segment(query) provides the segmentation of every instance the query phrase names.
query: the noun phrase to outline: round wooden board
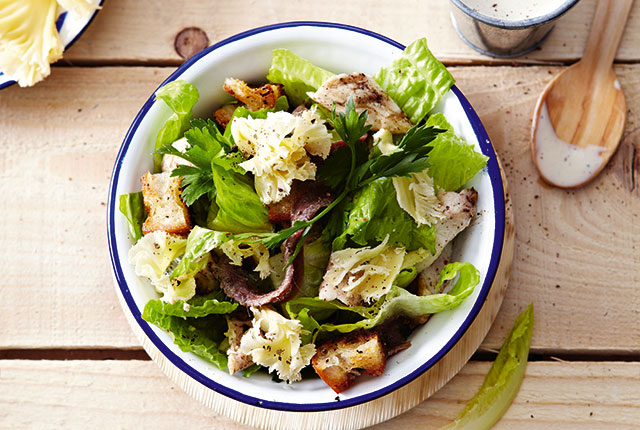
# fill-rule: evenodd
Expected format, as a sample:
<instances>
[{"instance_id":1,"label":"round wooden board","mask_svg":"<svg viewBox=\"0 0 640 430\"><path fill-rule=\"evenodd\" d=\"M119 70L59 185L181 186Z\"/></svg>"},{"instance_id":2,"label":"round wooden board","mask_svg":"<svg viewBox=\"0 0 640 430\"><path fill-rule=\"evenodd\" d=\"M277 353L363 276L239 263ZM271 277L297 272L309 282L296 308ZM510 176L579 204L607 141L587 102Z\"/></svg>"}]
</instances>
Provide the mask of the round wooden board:
<instances>
[{"instance_id":1,"label":"round wooden board","mask_svg":"<svg viewBox=\"0 0 640 430\"><path fill-rule=\"evenodd\" d=\"M150 357L172 381L176 383L187 393L217 413L254 428L271 429L358 429L374 425L398 416L417 405L429 397L456 375L467 362L483 341L498 313L506 291L513 258L515 230L512 206L505 175L498 159L504 188L505 206L505 228L503 245L497 272L485 302L477 316L467 331L452 349L431 368L422 375L401 388L387 395L363 404L343 409L317 412L289 412L262 408L242 403L217 393L185 374L169 361L146 336L129 310L116 283L116 290L127 319L135 334Z\"/></svg>"}]
</instances>

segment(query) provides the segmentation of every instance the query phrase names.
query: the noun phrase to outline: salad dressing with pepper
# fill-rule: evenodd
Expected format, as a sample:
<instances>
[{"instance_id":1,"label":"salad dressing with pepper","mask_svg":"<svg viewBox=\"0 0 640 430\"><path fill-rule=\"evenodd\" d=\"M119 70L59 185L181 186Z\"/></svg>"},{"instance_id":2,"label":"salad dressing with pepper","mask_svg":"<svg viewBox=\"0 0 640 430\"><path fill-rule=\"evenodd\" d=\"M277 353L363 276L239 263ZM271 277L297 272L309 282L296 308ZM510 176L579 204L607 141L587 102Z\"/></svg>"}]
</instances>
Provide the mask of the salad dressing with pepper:
<instances>
[{"instance_id":1,"label":"salad dressing with pepper","mask_svg":"<svg viewBox=\"0 0 640 430\"><path fill-rule=\"evenodd\" d=\"M536 144L536 162L541 174L549 181L556 185L563 187L570 187L584 183L597 171L605 161L600 155L604 148L592 145L582 148L564 141L558 137L551 122L546 103L543 103L537 123L535 140Z\"/></svg>"}]
</instances>

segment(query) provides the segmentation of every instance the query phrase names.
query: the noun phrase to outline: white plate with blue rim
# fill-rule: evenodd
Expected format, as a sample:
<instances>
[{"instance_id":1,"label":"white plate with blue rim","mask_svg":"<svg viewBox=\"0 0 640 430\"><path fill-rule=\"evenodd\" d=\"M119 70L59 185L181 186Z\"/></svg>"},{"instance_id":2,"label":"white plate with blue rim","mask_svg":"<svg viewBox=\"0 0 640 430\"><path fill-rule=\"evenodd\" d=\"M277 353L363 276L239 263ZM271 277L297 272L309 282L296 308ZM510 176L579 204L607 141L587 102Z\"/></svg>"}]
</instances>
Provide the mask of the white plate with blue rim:
<instances>
[{"instance_id":1,"label":"white plate with blue rim","mask_svg":"<svg viewBox=\"0 0 640 430\"><path fill-rule=\"evenodd\" d=\"M92 14L86 17L80 17L63 10L58 5L58 15L56 19L56 28L59 34L61 42L65 51L74 44L94 19L99 10L100 9L95 10ZM8 75L1 72L0 70L0 90L16 83L17 82ZM100 0L99 5L100 7L104 2L104 0Z\"/></svg>"},{"instance_id":2,"label":"white plate with blue rim","mask_svg":"<svg viewBox=\"0 0 640 430\"><path fill-rule=\"evenodd\" d=\"M436 110L443 112L457 133L490 158L486 167L468 182L478 191L478 213L471 226L455 240L454 256L457 260L471 262L481 272L481 281L472 294L457 308L435 315L411 335L412 346L390 358L384 374L378 377L361 377L353 387L338 396L319 378L311 378L290 385L274 382L269 375L257 373L248 378L230 375L191 353L182 352L173 342L170 335L143 320L141 314L147 301L158 297L152 286L136 276L127 256L132 244L125 219L118 211L118 195L140 191L140 177L152 167L152 154L157 132L172 113L166 105L154 102L153 93L134 119L117 156L109 189L107 225L109 246L116 288L129 323L151 357L171 379L200 401L214 410L246 425L263 428L361 428L392 418L419 403L447 382L464 364L482 341L501 303L513 247L509 211L505 205L505 187L496 155L482 123L463 94L454 86L437 105ZM291 22L257 28L226 39L198 53L182 65L159 86L180 78L198 87L200 98L194 109L194 117L210 117L213 110L230 98L221 88L225 77L233 77L254 83L264 82L271 62L273 48L286 48L331 72L363 72L372 76L380 67L387 65L404 47L391 39L360 28L324 22ZM483 308L489 297L495 300L488 312ZM460 342L472 330L476 338ZM445 359L456 355L455 362L444 363ZM428 386L420 385L425 378L429 379Z\"/></svg>"}]
</instances>

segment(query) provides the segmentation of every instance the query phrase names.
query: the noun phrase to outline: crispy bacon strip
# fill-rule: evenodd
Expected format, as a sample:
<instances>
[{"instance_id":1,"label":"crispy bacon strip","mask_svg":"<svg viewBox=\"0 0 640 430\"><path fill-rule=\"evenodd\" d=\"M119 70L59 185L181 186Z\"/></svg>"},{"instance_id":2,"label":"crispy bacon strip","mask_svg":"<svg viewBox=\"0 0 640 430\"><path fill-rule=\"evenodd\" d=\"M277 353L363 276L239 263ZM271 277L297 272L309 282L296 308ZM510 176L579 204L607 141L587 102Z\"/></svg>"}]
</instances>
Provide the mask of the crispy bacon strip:
<instances>
[{"instance_id":1,"label":"crispy bacon strip","mask_svg":"<svg viewBox=\"0 0 640 430\"><path fill-rule=\"evenodd\" d=\"M220 286L227 296L231 297L243 306L262 306L267 304L280 302L288 298L300 285L303 275L303 253L301 252L296 258L293 263L286 268L283 281L275 290L264 294L257 293L250 279L240 267L232 265L228 257L222 257L218 265L218 276L220 280ZM291 217L292 223L299 220L308 221L321 209L329 205L332 200L330 195L322 185L313 182L296 188L295 201L291 210ZM295 251L296 246L304 229L300 229L288 238L282 245L284 260L288 261Z\"/></svg>"}]
</instances>

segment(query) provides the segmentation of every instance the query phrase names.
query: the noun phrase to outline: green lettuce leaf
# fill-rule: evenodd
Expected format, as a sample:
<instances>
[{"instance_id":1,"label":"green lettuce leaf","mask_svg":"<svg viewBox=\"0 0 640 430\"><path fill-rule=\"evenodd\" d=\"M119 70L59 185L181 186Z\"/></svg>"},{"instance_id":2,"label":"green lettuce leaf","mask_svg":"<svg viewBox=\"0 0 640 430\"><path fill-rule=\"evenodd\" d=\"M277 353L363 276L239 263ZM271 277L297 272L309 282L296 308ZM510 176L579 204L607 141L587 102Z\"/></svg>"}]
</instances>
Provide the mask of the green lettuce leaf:
<instances>
[{"instance_id":1,"label":"green lettuce leaf","mask_svg":"<svg viewBox=\"0 0 640 430\"><path fill-rule=\"evenodd\" d=\"M147 307L154 312L159 314L184 318L188 317L195 318L199 318L214 314L227 314L233 312L239 304L230 302L220 290L214 292L201 297L197 295L187 301L180 300L172 304L159 299L151 300L145 305L145 312Z\"/></svg>"},{"instance_id":2,"label":"green lettuce leaf","mask_svg":"<svg viewBox=\"0 0 640 430\"><path fill-rule=\"evenodd\" d=\"M321 283L325 273L331 252L331 247L321 239L318 239L313 242L304 244L303 249L304 273L299 295L313 297L318 295L318 288Z\"/></svg>"},{"instance_id":3,"label":"green lettuce leaf","mask_svg":"<svg viewBox=\"0 0 640 430\"><path fill-rule=\"evenodd\" d=\"M140 191L136 193L124 194L119 196L119 210L124 215L128 222L129 233L132 238L134 243L138 241L142 236L142 226L147 216L144 205L142 194Z\"/></svg>"},{"instance_id":4,"label":"green lettuce leaf","mask_svg":"<svg viewBox=\"0 0 640 430\"><path fill-rule=\"evenodd\" d=\"M388 244L401 246L410 251L422 248L435 252L435 229L431 226L426 225L418 226L407 212L398 205L395 190L391 178L379 178L363 188L354 195L354 203L348 217L346 228L333 242L333 250L344 249L350 241L360 246L377 245L389 236Z\"/></svg>"},{"instance_id":5,"label":"green lettuce leaf","mask_svg":"<svg viewBox=\"0 0 640 430\"><path fill-rule=\"evenodd\" d=\"M433 108L441 97L453 86L455 80L442 63L434 57L428 48L426 39L422 38L415 41L404 50L402 54L387 67L381 69L375 74L374 78L407 115L414 124L418 124Z\"/></svg>"},{"instance_id":6,"label":"green lettuce leaf","mask_svg":"<svg viewBox=\"0 0 640 430\"><path fill-rule=\"evenodd\" d=\"M263 366L256 364L252 364L252 365L243 370L243 377L247 378L249 377L258 371L263 368Z\"/></svg>"},{"instance_id":7,"label":"green lettuce leaf","mask_svg":"<svg viewBox=\"0 0 640 430\"><path fill-rule=\"evenodd\" d=\"M442 113L437 113L427 118L426 125L436 127L448 131L437 135L435 139L427 145L432 148L428 155L428 161L430 165L427 173L433 178L435 186L446 191L455 191L460 188L487 164L488 157L475 151L474 146L467 143L455 134L453 128Z\"/></svg>"},{"instance_id":8,"label":"green lettuce leaf","mask_svg":"<svg viewBox=\"0 0 640 430\"><path fill-rule=\"evenodd\" d=\"M370 307L363 306L351 307L342 304L336 301L323 301L318 298L297 298L289 301L286 306L287 312L295 318L303 309L307 309L308 315L320 322L324 321L331 317L336 320L336 313L348 313L360 315L361 319L352 322L340 323L321 323L318 332L335 331L346 333L361 329L369 329L381 324L388 319L398 316L406 316L410 318L414 318L429 314L437 313L455 308L463 302L473 291L480 280L480 275L477 269L470 263L457 262L446 265L441 272L439 282L436 287L436 291L447 281L457 277L456 283L448 293L442 293L425 296L417 296L397 286L393 286L386 296Z\"/></svg>"},{"instance_id":9,"label":"green lettuce leaf","mask_svg":"<svg viewBox=\"0 0 640 430\"><path fill-rule=\"evenodd\" d=\"M155 100L163 100L169 107L174 112L165 123L158 133L155 145L156 150L181 138L185 131L190 128L190 122L192 115L192 109L198 100L199 96L197 88L191 84L183 80L176 80L168 83L156 91L155 96ZM156 171L160 169L162 157L160 154L154 154L154 167Z\"/></svg>"},{"instance_id":10,"label":"green lettuce leaf","mask_svg":"<svg viewBox=\"0 0 640 430\"><path fill-rule=\"evenodd\" d=\"M270 232L273 228L269 221L268 210L262 202L255 190L252 179L247 176L226 169L216 164L214 159L211 168L216 189L215 204L212 204L207 222L207 227L213 230L235 233L260 232Z\"/></svg>"},{"instance_id":11,"label":"green lettuce leaf","mask_svg":"<svg viewBox=\"0 0 640 430\"><path fill-rule=\"evenodd\" d=\"M442 428L442 430L460 430L464 429L489 430L497 423L510 406L518 392L525 373L534 323L534 317L533 304L530 304L525 311L516 318L513 328L507 336L497 357L478 392L468 403L458 418L452 423Z\"/></svg>"},{"instance_id":12,"label":"green lettuce leaf","mask_svg":"<svg viewBox=\"0 0 640 430\"><path fill-rule=\"evenodd\" d=\"M153 300L146 305L142 315L144 320L155 325L164 330L173 334L175 344L184 352L192 352L215 365L219 368L224 370L227 366L227 354L219 349L220 342L224 337L224 333L226 330L226 322L217 315L213 315L197 319L193 318L185 318L163 314L157 310Z\"/></svg>"},{"instance_id":13,"label":"green lettuce leaf","mask_svg":"<svg viewBox=\"0 0 640 430\"><path fill-rule=\"evenodd\" d=\"M186 245L185 253L180 262L176 267L171 274L171 279L178 277L193 275L203 269L203 260L206 265L207 260L202 258L208 255L210 251L217 248L223 243L231 238L226 233L210 230L196 225L189 234Z\"/></svg>"},{"instance_id":14,"label":"green lettuce leaf","mask_svg":"<svg viewBox=\"0 0 640 430\"><path fill-rule=\"evenodd\" d=\"M270 82L282 84L289 99L295 107L308 99L307 92L312 92L316 90L330 77L334 74L316 66L286 49L274 49L272 63L267 78Z\"/></svg>"}]
</instances>

